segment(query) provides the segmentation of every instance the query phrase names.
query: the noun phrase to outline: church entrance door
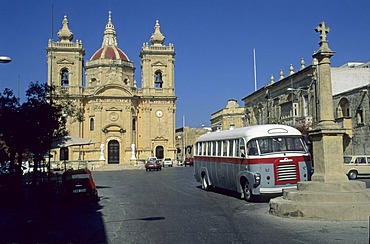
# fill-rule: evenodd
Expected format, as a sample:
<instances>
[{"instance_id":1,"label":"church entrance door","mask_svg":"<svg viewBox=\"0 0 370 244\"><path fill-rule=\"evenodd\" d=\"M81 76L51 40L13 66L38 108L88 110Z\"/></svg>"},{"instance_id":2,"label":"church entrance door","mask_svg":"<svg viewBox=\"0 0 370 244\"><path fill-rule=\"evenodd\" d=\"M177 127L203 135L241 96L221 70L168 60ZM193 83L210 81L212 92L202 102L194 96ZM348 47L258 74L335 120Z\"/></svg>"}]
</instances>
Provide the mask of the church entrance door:
<instances>
[{"instance_id":1,"label":"church entrance door","mask_svg":"<svg viewBox=\"0 0 370 244\"><path fill-rule=\"evenodd\" d=\"M164 150L163 146L157 146L156 149L156 157L159 159L163 159L164 157Z\"/></svg>"},{"instance_id":2,"label":"church entrance door","mask_svg":"<svg viewBox=\"0 0 370 244\"><path fill-rule=\"evenodd\" d=\"M119 142L116 140L111 140L113 141L109 141L108 146L108 164L118 164L119 162Z\"/></svg>"}]
</instances>

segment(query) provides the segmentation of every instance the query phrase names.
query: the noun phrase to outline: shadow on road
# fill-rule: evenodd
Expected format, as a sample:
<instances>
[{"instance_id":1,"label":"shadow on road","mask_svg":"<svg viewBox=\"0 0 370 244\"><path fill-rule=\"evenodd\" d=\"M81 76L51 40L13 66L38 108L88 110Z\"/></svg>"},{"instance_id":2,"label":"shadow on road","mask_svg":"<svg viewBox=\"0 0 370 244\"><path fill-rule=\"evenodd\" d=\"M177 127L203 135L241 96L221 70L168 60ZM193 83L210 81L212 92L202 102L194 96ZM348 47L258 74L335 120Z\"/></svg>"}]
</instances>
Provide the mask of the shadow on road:
<instances>
[{"instance_id":1,"label":"shadow on road","mask_svg":"<svg viewBox=\"0 0 370 244\"><path fill-rule=\"evenodd\" d=\"M243 201L243 199L241 199L240 194L238 192L225 189L216 187L210 187L209 192L211 192L224 195L226 196L235 198L240 200ZM250 202L269 202L271 198L273 198L277 196L275 195L273 196L254 196L254 200ZM197 188L201 190L201 186L197 186Z\"/></svg>"},{"instance_id":2,"label":"shadow on road","mask_svg":"<svg viewBox=\"0 0 370 244\"><path fill-rule=\"evenodd\" d=\"M107 243L106 233L102 215L100 211L102 207L97 203L92 203L85 201L75 201L67 203L61 202L53 185L49 184L41 184L37 186L25 185L17 189L1 189L0 214L0 243Z\"/></svg>"}]
</instances>

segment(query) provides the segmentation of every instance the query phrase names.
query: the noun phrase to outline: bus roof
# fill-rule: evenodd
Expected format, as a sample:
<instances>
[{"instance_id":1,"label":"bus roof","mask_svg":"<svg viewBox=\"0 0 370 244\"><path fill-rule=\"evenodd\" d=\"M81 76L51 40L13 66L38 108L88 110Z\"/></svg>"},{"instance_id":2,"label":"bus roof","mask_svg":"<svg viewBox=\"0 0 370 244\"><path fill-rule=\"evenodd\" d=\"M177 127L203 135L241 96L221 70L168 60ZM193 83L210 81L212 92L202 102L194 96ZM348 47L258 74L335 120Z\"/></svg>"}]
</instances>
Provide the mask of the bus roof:
<instances>
[{"instance_id":1,"label":"bus roof","mask_svg":"<svg viewBox=\"0 0 370 244\"><path fill-rule=\"evenodd\" d=\"M294 128L290 126L277 124L268 124L264 125L257 125L240 128L230 130L218 131L205 134L200 136L197 140L197 142L204 141L208 141L228 139L242 138L247 138L247 142L248 141L253 138L259 137L278 136L290 135L295 136L302 136L301 132Z\"/></svg>"}]
</instances>

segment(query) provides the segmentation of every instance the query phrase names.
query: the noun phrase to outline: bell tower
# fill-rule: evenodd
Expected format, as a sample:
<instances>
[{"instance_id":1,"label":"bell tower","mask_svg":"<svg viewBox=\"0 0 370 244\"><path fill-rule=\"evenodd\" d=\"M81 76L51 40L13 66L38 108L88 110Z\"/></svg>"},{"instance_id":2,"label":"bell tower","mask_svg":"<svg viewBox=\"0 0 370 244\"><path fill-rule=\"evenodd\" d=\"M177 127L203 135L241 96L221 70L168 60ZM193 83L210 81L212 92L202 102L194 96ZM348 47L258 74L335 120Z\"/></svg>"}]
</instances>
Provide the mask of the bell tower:
<instances>
[{"instance_id":1,"label":"bell tower","mask_svg":"<svg viewBox=\"0 0 370 244\"><path fill-rule=\"evenodd\" d=\"M171 43L167 46L163 44L165 39L164 35L161 33L159 21L157 20L154 28L155 30L150 39L151 45L144 43L140 54L141 61L142 77L142 86L143 94L147 95L162 96L175 96L174 83L174 70L175 54L174 47Z\"/></svg>"},{"instance_id":2,"label":"bell tower","mask_svg":"<svg viewBox=\"0 0 370 244\"><path fill-rule=\"evenodd\" d=\"M175 95L174 80L174 70L175 54L174 45L170 43L167 47L164 43L165 37L161 32L158 19L154 27L154 32L150 38L150 43L144 43L140 52L142 76L141 102L138 124L138 131L141 132L139 136L142 147L142 151L148 156L152 155L161 158L166 157L175 158L175 115L176 109L175 102L177 98Z\"/></svg>"},{"instance_id":3,"label":"bell tower","mask_svg":"<svg viewBox=\"0 0 370 244\"><path fill-rule=\"evenodd\" d=\"M55 86L57 94L64 93L74 97L78 97L82 96L83 90L83 68L85 51L82 46L82 41L76 40L76 42L72 42L73 34L69 28L67 16L64 16L61 29L59 30L58 35L59 41L55 42L51 39L49 40L47 49L48 71L48 85Z\"/></svg>"}]
</instances>

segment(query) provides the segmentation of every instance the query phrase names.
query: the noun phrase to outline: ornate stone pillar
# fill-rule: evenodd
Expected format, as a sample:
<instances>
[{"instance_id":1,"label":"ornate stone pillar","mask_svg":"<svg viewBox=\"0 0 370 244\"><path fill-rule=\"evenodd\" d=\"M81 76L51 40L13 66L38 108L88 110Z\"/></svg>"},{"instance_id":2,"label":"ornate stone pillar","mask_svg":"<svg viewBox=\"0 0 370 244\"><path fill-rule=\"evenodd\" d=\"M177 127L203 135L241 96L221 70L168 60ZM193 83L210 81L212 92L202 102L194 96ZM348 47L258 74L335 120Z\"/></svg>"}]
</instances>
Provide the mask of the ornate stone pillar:
<instances>
[{"instance_id":1,"label":"ornate stone pillar","mask_svg":"<svg viewBox=\"0 0 370 244\"><path fill-rule=\"evenodd\" d=\"M330 30L323 21L315 30L320 33L320 46L317 52L312 57L318 60L317 69L317 78L318 94L317 94L319 103L318 118L317 118L319 122L309 133L313 143L313 152L315 173L312 178L313 181L336 181L349 181L344 172L343 159L343 136L345 131L338 126L334 121L334 114L332 94L331 71L330 59L335 53L330 49L325 35L330 32Z\"/></svg>"}]
</instances>

